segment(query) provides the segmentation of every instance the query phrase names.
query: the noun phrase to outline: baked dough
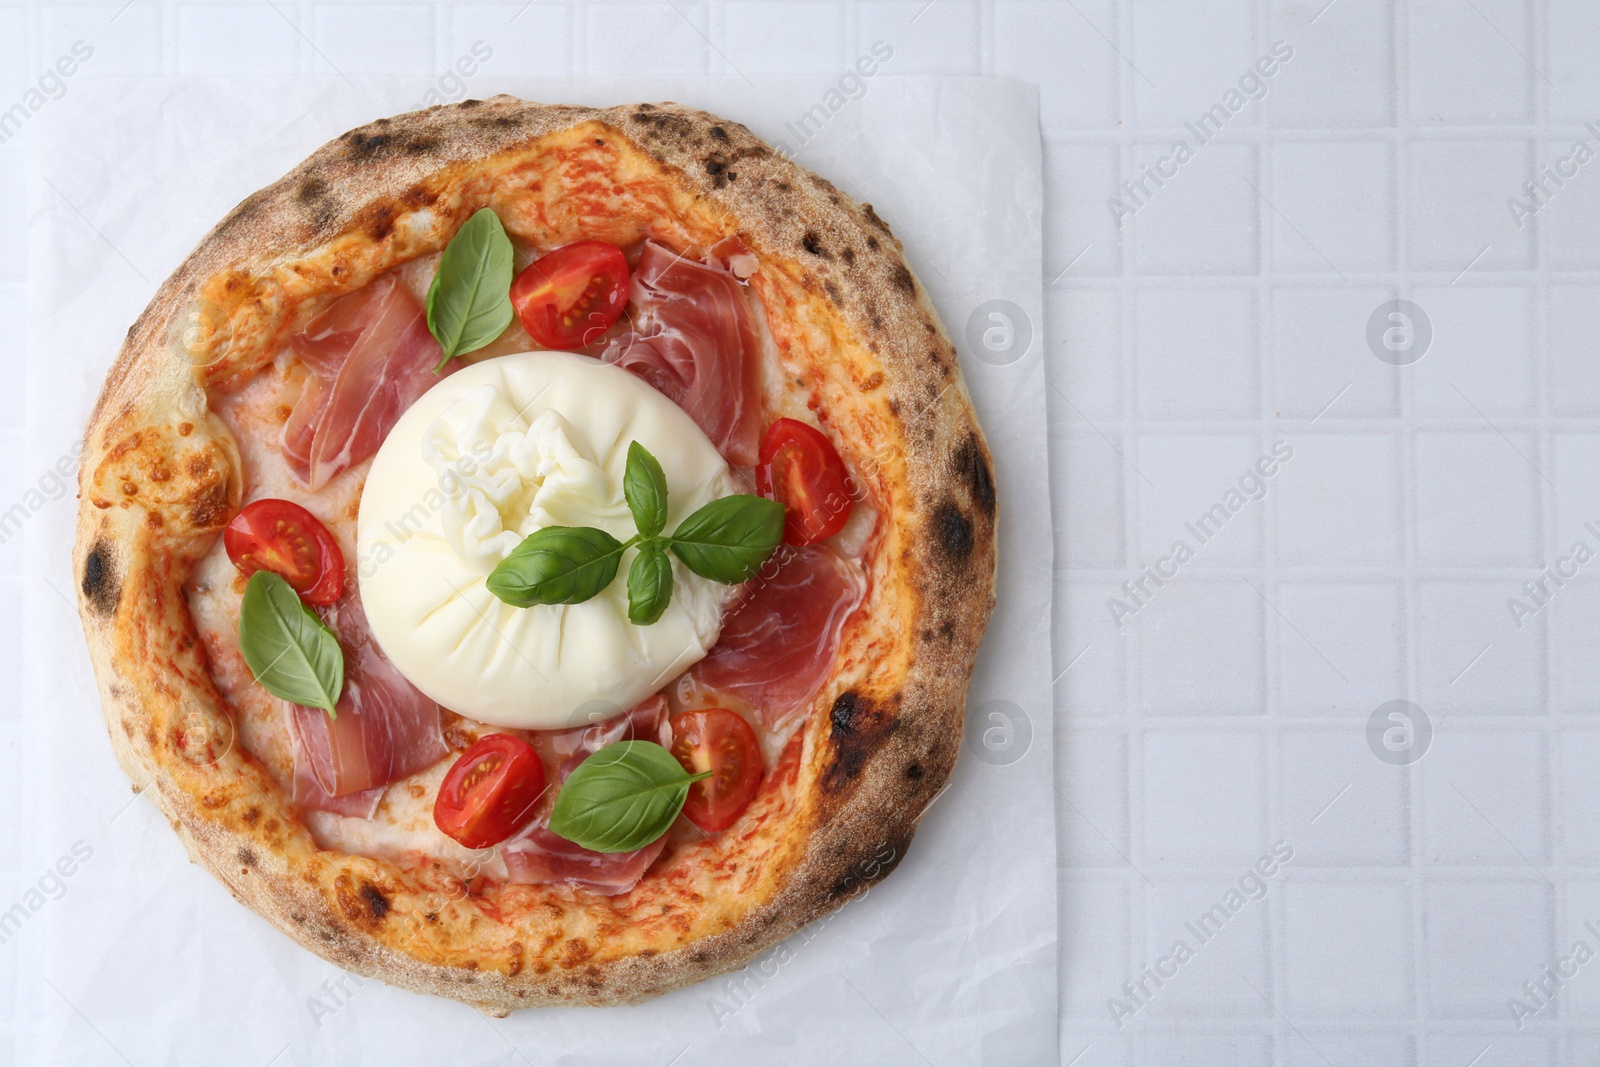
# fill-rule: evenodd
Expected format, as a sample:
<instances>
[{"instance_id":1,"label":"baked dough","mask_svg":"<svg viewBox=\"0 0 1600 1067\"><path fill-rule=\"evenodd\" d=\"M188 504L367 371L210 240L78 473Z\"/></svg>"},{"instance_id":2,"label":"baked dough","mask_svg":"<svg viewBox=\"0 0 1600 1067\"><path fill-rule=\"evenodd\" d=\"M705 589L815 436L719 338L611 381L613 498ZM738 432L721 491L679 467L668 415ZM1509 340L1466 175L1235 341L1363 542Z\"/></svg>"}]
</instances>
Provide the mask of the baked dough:
<instances>
[{"instance_id":1,"label":"baked dough","mask_svg":"<svg viewBox=\"0 0 1600 1067\"><path fill-rule=\"evenodd\" d=\"M893 871L957 759L969 673L994 601L996 503L991 460L961 379L955 350L885 221L730 121L668 103L600 109L536 104L504 96L383 119L343 135L231 212L163 285L129 333L87 426L74 563L79 602L114 751L136 790L147 791L191 853L241 900L312 951L351 971L502 1014L520 1006L634 1001L735 968ZM736 834L672 845L633 892L609 898L566 887L464 882L447 868L323 850L271 771L235 741L233 711L221 698L185 594L186 581L238 507L244 489L239 447L212 402L271 364L284 341L333 300L401 264L438 252L474 209L493 206L513 236L544 246L590 237L624 245L647 236L677 248L708 248L735 234L762 264L753 281L784 375L810 395L882 516L865 560L869 598L845 631L833 669Z\"/></svg>"}]
</instances>

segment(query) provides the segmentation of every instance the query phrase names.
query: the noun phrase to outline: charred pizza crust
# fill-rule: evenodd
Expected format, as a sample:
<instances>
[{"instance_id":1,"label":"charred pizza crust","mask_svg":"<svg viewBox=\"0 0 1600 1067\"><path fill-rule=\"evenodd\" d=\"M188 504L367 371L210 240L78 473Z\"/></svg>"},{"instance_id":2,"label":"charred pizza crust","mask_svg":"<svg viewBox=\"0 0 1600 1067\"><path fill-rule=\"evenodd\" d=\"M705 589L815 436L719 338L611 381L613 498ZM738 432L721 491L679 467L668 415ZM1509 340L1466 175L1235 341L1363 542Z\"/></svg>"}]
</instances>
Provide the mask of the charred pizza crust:
<instances>
[{"instance_id":1,"label":"charred pizza crust","mask_svg":"<svg viewBox=\"0 0 1600 1067\"><path fill-rule=\"evenodd\" d=\"M115 753L136 789L149 793L192 855L245 903L315 953L349 970L502 1014L523 1005L619 1003L661 993L735 967L863 891L897 866L924 811L943 787L957 758L969 672L994 600L996 502L990 456L962 383L955 351L889 228L875 212L771 149L741 125L669 103L600 109L535 104L504 96L384 119L344 134L229 214L165 283L130 331L87 426L74 563L81 612ZM545 237L634 239L646 233L685 247L735 233L763 263L758 290L786 371L810 387L885 516L869 566L871 598L846 632L833 673L740 830L682 850L629 894L611 899L557 886L466 886L449 874L320 850L277 781L234 738L184 598L183 582L238 507L243 487L237 448L207 396L252 374L322 306L401 262L438 250L475 208L493 205L512 230L543 227Z\"/></svg>"}]
</instances>

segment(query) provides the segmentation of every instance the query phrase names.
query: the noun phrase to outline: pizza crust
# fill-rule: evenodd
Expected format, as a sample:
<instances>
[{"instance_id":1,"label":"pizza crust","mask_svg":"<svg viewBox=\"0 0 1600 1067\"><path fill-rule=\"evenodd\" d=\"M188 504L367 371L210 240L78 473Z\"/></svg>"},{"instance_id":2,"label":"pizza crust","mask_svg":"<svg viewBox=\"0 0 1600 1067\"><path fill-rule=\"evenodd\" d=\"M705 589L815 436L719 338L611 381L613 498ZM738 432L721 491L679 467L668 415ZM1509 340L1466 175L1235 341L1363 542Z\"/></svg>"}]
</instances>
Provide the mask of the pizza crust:
<instances>
[{"instance_id":1,"label":"pizza crust","mask_svg":"<svg viewBox=\"0 0 1600 1067\"><path fill-rule=\"evenodd\" d=\"M87 426L74 563L79 602L115 754L137 790L147 791L191 853L241 900L312 951L351 971L502 1014L523 1005L620 1003L654 995L735 968L893 871L957 760L969 673L994 601L996 503L990 456L960 377L955 351L889 228L875 213L771 149L740 125L670 103L599 109L534 104L503 96L379 120L330 142L279 181L244 200L164 284L129 333ZM609 238L595 226L652 227L652 235L684 247L734 232L762 261L760 295L786 368L809 386L885 517L869 566L872 595L843 640L833 673L738 830L678 849L631 893L611 899L564 887L496 886L470 891L451 871L320 850L279 784L235 739L187 608L183 582L235 511L243 489L237 447L207 398L248 378L320 307L394 266L437 251L472 210L492 203L515 234L521 221L548 234ZM596 188L568 181L578 166L606 177Z\"/></svg>"}]
</instances>

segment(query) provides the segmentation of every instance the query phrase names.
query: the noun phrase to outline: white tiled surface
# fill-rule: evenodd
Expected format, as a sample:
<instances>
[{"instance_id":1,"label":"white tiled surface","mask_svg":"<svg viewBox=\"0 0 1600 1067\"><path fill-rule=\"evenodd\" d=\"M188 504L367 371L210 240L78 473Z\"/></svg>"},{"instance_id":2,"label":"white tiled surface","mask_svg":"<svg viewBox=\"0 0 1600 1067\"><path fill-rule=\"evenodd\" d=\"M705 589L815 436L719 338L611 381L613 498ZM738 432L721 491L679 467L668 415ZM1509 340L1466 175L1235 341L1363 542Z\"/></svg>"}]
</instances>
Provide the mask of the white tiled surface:
<instances>
[{"instance_id":1,"label":"white tiled surface","mask_svg":"<svg viewBox=\"0 0 1600 1067\"><path fill-rule=\"evenodd\" d=\"M1582 169L1519 231L1505 203L1542 164L1565 157L1600 110L1600 85L1580 56L1600 41L1600 22L1580 4L1430 2L1394 5L1318 1L1248 6L1130 3L1102 28L1119 51L1120 126L1091 131L1059 115L1046 135L1055 193L1047 208L1058 531L1058 767L1070 805L1062 810L1063 1060L1086 1064L1595 1063L1600 990L1583 970L1520 1031L1506 1002L1581 939L1600 948L1582 922L1600 913L1593 722L1600 587L1584 574L1518 629L1505 602L1579 540L1600 548L1583 524L1600 513L1600 452L1594 441L1600 182ZM1274 40L1296 51L1214 143L1203 145L1120 229L1097 207L1168 148ZM1436 729L1429 752L1410 768L1382 763L1367 744L1367 717L1395 697L1420 703ZM1435 331L1421 362L1394 369L1368 349L1368 316L1395 295L1416 301ZM1295 858L1203 946L1189 926L1276 840L1292 844ZM1187 529L1278 439L1295 456L1204 545ZM1118 630L1106 603L1183 539L1195 554ZM1196 954L1139 1001L1123 990L1182 941Z\"/></svg>"},{"instance_id":2,"label":"white tiled surface","mask_svg":"<svg viewBox=\"0 0 1600 1067\"><path fill-rule=\"evenodd\" d=\"M1600 392L1593 359L1600 316L1600 162L1589 162L1519 231L1505 206L1541 164L1562 158L1600 115L1600 14L1589 0L1234 0L1199 5L1188 0L826 0L563 4L113 2L0 6L0 104L8 105L77 38L94 42L95 57L78 76L231 72L440 75L478 39L492 43L497 74L786 73L816 77L820 91L876 39L893 43L895 71L1012 75L1040 83L1047 167L1046 267L1053 482L1059 523L1055 639L1059 731L1063 1061L1075 1064L1588 1064L1600 1061L1600 963L1590 963L1521 1031L1506 1004L1580 938L1600 949L1582 921L1600 918L1600 656L1600 560L1518 629L1505 601L1579 539L1600 550L1584 522L1600 518ZM1280 439L1295 456L1118 632L1105 603L1159 558ZM1105 201L1154 162L1279 39L1295 50L1251 101L1118 228ZM1107 1004L1158 960L1280 840L1295 857L1120 1028ZM21 151L27 134L0 148L0 357L14 371L22 349ZM1435 329L1431 351L1405 369L1382 364L1367 347L1367 316L1393 295L1420 303ZM1367 716L1394 697L1420 703L1436 730L1431 751L1409 769L1381 763L1367 746ZM13 389L0 391L0 449L13 443L25 413ZM25 881L13 848L0 848L0 899L16 899ZM0 546L0 597L9 598L21 553ZM0 506L18 499L32 472L0 476ZM25 747L24 729L0 709L0 746ZM0 994L14 999L17 966L0 945ZM0 611L0 649L18 647L18 615ZM5 795L0 809L26 819L28 799Z\"/></svg>"}]
</instances>

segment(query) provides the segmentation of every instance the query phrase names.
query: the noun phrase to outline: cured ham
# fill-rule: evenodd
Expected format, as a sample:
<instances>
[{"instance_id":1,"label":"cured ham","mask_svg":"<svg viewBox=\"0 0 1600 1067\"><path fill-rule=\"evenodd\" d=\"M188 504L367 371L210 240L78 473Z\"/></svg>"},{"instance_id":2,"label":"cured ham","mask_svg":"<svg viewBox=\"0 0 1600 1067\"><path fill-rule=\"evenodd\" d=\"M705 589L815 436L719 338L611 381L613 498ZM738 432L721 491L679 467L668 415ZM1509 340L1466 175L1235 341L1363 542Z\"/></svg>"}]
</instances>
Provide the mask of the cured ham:
<instances>
[{"instance_id":1,"label":"cured ham","mask_svg":"<svg viewBox=\"0 0 1600 1067\"><path fill-rule=\"evenodd\" d=\"M756 464L762 424L760 389L760 339L752 310L734 273L677 254L655 242L646 242L632 277L630 297L634 317L631 327L612 339L600 356L636 374L685 410L731 463L742 467Z\"/></svg>"},{"instance_id":2,"label":"cured ham","mask_svg":"<svg viewBox=\"0 0 1600 1067\"><path fill-rule=\"evenodd\" d=\"M607 896L616 896L632 890L666 845L665 836L637 851L625 853L600 853L585 849L560 837L541 825L501 847L510 882L529 884L567 884Z\"/></svg>"},{"instance_id":3,"label":"cured ham","mask_svg":"<svg viewBox=\"0 0 1600 1067\"><path fill-rule=\"evenodd\" d=\"M358 602L349 595L330 610L328 622L339 633L346 660L345 688L337 704L338 717L330 717L324 711L291 704L289 725L295 768L293 795L296 804L306 808L370 817L386 784L424 769L449 754L441 729L439 705L421 693L395 669L376 647Z\"/></svg>"},{"instance_id":4,"label":"cured ham","mask_svg":"<svg viewBox=\"0 0 1600 1067\"><path fill-rule=\"evenodd\" d=\"M726 613L718 642L689 673L702 687L735 696L749 704L762 724L776 729L813 696L829 674L844 622L865 594L865 581L858 568L821 544L781 549L770 577L767 570L746 584Z\"/></svg>"},{"instance_id":5,"label":"cured ham","mask_svg":"<svg viewBox=\"0 0 1600 1067\"><path fill-rule=\"evenodd\" d=\"M303 764L297 762L293 794L296 804L303 809L313 810L362 819L372 819L385 792L385 785L340 796L335 796L326 792Z\"/></svg>"},{"instance_id":6,"label":"cured ham","mask_svg":"<svg viewBox=\"0 0 1600 1067\"><path fill-rule=\"evenodd\" d=\"M334 302L291 340L291 346L309 372L301 395L283 428L282 451L293 474L312 489L318 489L341 472L373 455L405 409L441 377L433 372L443 353L428 329L423 309L391 273Z\"/></svg>"},{"instance_id":7,"label":"cured ham","mask_svg":"<svg viewBox=\"0 0 1600 1067\"><path fill-rule=\"evenodd\" d=\"M548 806L523 833L501 846L510 881L527 884L566 884L610 896L629 892L664 848L665 836L637 851L622 853L603 853L587 850L548 830ZM626 740L649 740L668 746L667 700L659 695L648 698L628 711L594 725L563 730L534 732L533 745L555 768L555 781L563 781L585 758L607 745Z\"/></svg>"},{"instance_id":8,"label":"cured ham","mask_svg":"<svg viewBox=\"0 0 1600 1067\"><path fill-rule=\"evenodd\" d=\"M627 711L589 726L550 731L535 731L532 743L554 770L556 781L562 781L589 755L608 745L627 740L646 740L667 746L667 702L665 696L655 695L646 699Z\"/></svg>"}]
</instances>

